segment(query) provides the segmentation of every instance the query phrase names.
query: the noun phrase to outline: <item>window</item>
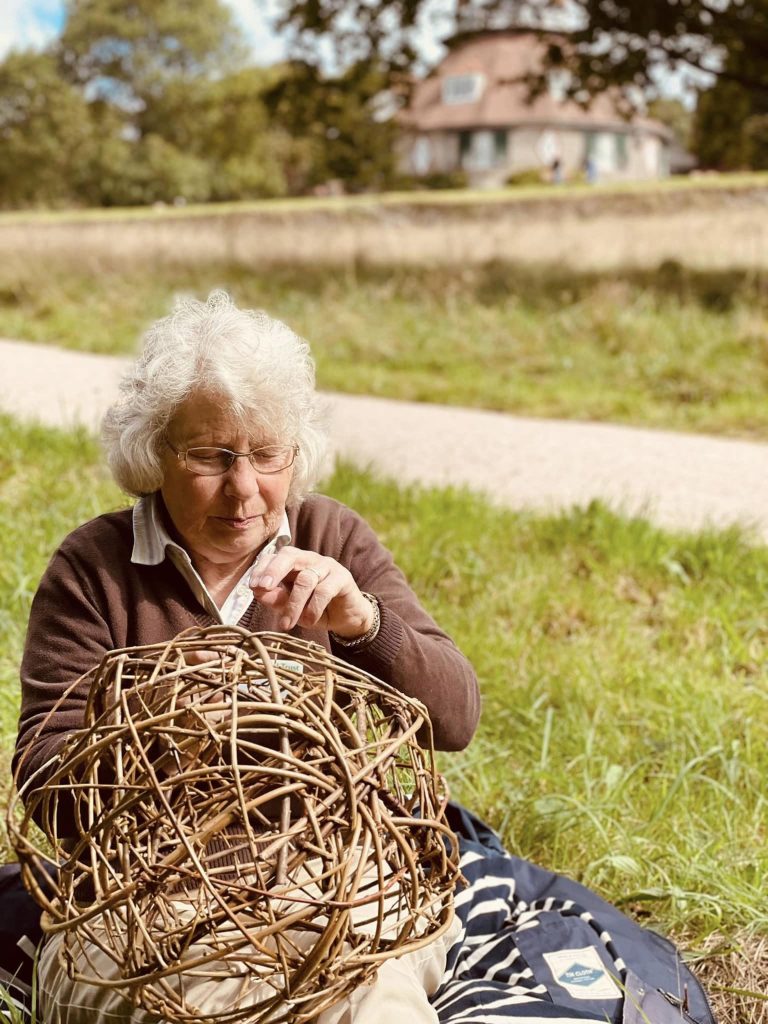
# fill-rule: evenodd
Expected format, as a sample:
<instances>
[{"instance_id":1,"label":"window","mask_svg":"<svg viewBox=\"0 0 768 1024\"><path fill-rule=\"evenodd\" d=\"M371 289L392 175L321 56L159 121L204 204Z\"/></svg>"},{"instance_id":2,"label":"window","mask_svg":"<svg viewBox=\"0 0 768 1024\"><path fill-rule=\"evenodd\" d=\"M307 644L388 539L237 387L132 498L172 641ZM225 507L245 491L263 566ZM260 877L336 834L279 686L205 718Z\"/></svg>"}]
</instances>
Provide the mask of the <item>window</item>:
<instances>
[{"instance_id":1,"label":"window","mask_svg":"<svg viewBox=\"0 0 768 1024\"><path fill-rule=\"evenodd\" d=\"M494 133L486 130L480 130L475 133L472 156L472 169L483 171L487 170L494 166Z\"/></svg>"},{"instance_id":2,"label":"window","mask_svg":"<svg viewBox=\"0 0 768 1024\"><path fill-rule=\"evenodd\" d=\"M485 82L484 76L478 73L448 76L442 80L442 100L445 105L455 105L476 102L482 94Z\"/></svg>"},{"instance_id":3,"label":"window","mask_svg":"<svg viewBox=\"0 0 768 1024\"><path fill-rule=\"evenodd\" d=\"M432 161L432 149L430 139L425 136L421 136L416 139L411 152L411 164L413 172L418 176L426 175L430 169Z\"/></svg>"},{"instance_id":4,"label":"window","mask_svg":"<svg viewBox=\"0 0 768 1024\"><path fill-rule=\"evenodd\" d=\"M501 166L506 162L507 144L507 132L499 130L495 131L482 129L475 131L462 131L458 133L459 151L459 162L462 169L470 171L485 171L497 166Z\"/></svg>"},{"instance_id":5,"label":"window","mask_svg":"<svg viewBox=\"0 0 768 1024\"><path fill-rule=\"evenodd\" d=\"M617 134L605 132L587 132L585 139L585 163L589 164L588 173L612 173L617 170L618 162L618 151Z\"/></svg>"}]
</instances>

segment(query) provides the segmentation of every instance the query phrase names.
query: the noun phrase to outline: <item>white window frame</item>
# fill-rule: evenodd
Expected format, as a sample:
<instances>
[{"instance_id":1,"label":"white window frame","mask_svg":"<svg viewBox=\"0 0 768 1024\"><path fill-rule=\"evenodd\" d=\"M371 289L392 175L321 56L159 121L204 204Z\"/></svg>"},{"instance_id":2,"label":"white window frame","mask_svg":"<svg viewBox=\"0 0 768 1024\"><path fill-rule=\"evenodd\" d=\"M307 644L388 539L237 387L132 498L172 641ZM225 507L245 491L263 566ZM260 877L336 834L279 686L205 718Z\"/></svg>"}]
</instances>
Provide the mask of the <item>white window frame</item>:
<instances>
[{"instance_id":1,"label":"white window frame","mask_svg":"<svg viewBox=\"0 0 768 1024\"><path fill-rule=\"evenodd\" d=\"M414 142L411 151L411 166L413 173L417 176L424 176L430 172L433 160L432 143L430 139L427 135L419 135Z\"/></svg>"},{"instance_id":2,"label":"white window frame","mask_svg":"<svg viewBox=\"0 0 768 1024\"><path fill-rule=\"evenodd\" d=\"M476 102L482 95L485 85L485 75L480 72L446 76L442 79L441 88L442 101L444 105L452 106Z\"/></svg>"}]
</instances>

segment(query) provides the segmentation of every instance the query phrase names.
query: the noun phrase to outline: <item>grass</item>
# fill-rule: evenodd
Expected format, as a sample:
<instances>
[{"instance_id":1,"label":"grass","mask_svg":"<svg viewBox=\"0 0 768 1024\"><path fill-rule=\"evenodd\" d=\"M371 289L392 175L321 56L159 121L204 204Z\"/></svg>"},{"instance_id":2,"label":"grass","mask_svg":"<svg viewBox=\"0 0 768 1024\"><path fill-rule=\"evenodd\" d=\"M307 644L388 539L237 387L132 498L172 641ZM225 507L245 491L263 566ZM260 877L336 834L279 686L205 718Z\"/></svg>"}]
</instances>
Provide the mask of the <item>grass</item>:
<instances>
[{"instance_id":1,"label":"grass","mask_svg":"<svg viewBox=\"0 0 768 1024\"><path fill-rule=\"evenodd\" d=\"M459 207L508 205L544 199L559 204L583 197L627 197L671 194L683 197L692 193L717 193L727 190L740 191L768 187L768 173L753 172L672 178L639 182L619 182L590 185L582 181L570 182L554 188L548 183L522 185L495 189L458 189L411 191L328 197L299 197L173 206L50 210L0 211L0 225L33 222L65 223L70 221L131 220L149 217L173 219L224 214L271 213L305 213L362 210L381 207Z\"/></svg>"},{"instance_id":2,"label":"grass","mask_svg":"<svg viewBox=\"0 0 768 1024\"><path fill-rule=\"evenodd\" d=\"M689 949L701 955L717 989L768 990L768 966L763 957L768 929L764 890L768 861L765 779L768 772L768 634L763 607L768 581L768 549L749 546L737 531L681 536L614 515L598 504L551 517L494 510L464 491L404 489L341 466L324 489L364 514L395 554L423 601L476 665L485 701L479 733L467 751L441 759L455 796L493 824L511 851L578 878L645 923L675 935ZM19 426L0 418L0 683L2 743L6 765L13 738L18 700L17 672L29 602L48 558L62 536L82 520L123 503L102 467L97 447L87 436ZM767 1021L768 1003L730 991L718 994L725 1022Z\"/></svg>"},{"instance_id":3,"label":"grass","mask_svg":"<svg viewBox=\"0 0 768 1024\"><path fill-rule=\"evenodd\" d=\"M34 427L18 429L5 417L0 420L0 608L0 771L8 775L10 751L18 714L18 670L31 600L42 572L58 541L79 522L109 508L123 507L125 502L100 464L98 447L85 433L66 434Z\"/></svg>"},{"instance_id":4,"label":"grass","mask_svg":"<svg viewBox=\"0 0 768 1024\"><path fill-rule=\"evenodd\" d=\"M240 303L265 308L310 339L317 362L319 383L325 389L495 409L523 415L595 420L768 439L768 287L760 274L692 271L670 262L648 272L589 274L554 268L545 271L497 263L471 268L257 268L224 262L188 267L172 263L123 266L25 262L22 257L0 268L0 335L107 353L131 353L144 326L169 310L173 294L184 290L203 297L214 285L227 287Z\"/></svg>"}]
</instances>

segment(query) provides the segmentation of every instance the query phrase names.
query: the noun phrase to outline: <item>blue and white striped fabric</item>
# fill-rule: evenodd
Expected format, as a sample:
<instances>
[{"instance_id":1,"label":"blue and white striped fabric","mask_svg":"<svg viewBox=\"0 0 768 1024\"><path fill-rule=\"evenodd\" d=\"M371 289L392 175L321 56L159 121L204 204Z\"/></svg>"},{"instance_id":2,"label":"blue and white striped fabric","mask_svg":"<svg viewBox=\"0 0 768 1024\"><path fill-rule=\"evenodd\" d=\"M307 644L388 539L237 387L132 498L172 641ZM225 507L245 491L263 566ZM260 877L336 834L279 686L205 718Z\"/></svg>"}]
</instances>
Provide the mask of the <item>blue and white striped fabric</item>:
<instances>
[{"instance_id":1,"label":"blue and white striped fabric","mask_svg":"<svg viewBox=\"0 0 768 1024\"><path fill-rule=\"evenodd\" d=\"M452 824L460 838L461 868L467 884L458 890L455 907L463 930L450 951L442 984L431 1000L442 1024L492 1024L515 1021L519 1024L553 1024L592 1020L620 1024L628 1019L627 1009L642 1007L642 1017L652 1024L685 1021L715 1024L704 992L669 942L642 928L585 887L506 853L494 832L462 808L451 805ZM652 1013L648 1012L650 994L654 999Z\"/></svg>"}]
</instances>

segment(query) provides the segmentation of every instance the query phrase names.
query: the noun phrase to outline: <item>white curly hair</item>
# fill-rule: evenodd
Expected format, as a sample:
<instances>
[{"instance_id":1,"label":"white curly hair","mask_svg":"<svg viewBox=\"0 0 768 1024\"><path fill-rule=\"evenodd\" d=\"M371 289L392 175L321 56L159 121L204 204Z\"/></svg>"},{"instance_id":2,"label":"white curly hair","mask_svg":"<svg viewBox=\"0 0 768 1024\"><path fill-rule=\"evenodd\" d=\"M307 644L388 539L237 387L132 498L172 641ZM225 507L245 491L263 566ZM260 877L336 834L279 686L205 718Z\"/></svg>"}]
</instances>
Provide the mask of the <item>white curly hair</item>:
<instances>
[{"instance_id":1,"label":"white curly hair","mask_svg":"<svg viewBox=\"0 0 768 1024\"><path fill-rule=\"evenodd\" d=\"M157 491L163 483L161 452L170 419L180 404L195 393L221 396L235 418L253 435L299 446L287 503L298 503L315 485L324 463L327 442L318 407L313 361L307 343L284 324L261 311L239 309L225 291L215 290L204 302L187 297L177 298L171 314L156 321L144 335L142 352L121 381L119 398L107 411L102 422L102 438L112 474L122 490L137 497Z\"/></svg>"}]
</instances>

